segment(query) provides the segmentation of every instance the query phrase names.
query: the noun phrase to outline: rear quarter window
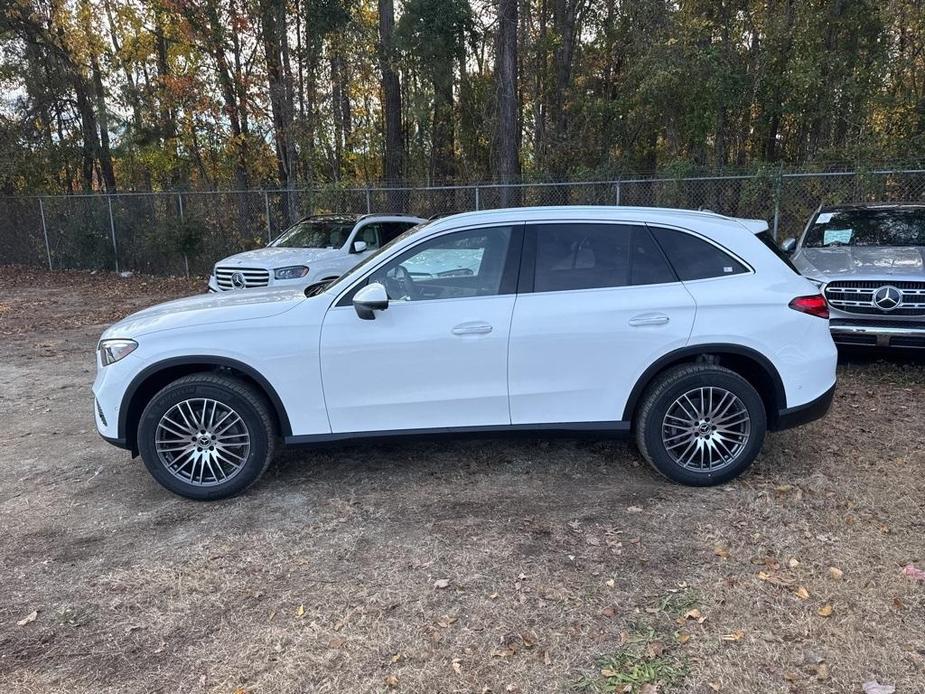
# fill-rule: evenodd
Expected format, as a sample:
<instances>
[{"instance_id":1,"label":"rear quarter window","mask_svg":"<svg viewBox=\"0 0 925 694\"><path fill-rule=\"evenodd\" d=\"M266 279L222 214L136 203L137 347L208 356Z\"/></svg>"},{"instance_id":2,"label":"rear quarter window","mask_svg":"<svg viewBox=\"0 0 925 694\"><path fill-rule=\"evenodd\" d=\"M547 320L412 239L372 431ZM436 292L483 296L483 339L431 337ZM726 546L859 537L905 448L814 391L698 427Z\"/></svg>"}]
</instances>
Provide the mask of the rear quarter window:
<instances>
[{"instance_id":1,"label":"rear quarter window","mask_svg":"<svg viewBox=\"0 0 925 694\"><path fill-rule=\"evenodd\" d=\"M768 231L764 231L756 234L756 237L784 263L796 274L800 274L798 270L791 260L788 254L783 251L774 240Z\"/></svg>"},{"instance_id":2,"label":"rear quarter window","mask_svg":"<svg viewBox=\"0 0 925 694\"><path fill-rule=\"evenodd\" d=\"M676 230L657 227L649 227L667 257L675 272L681 280L687 281L728 276L747 273L749 269L725 251L714 245L692 234Z\"/></svg>"}]
</instances>

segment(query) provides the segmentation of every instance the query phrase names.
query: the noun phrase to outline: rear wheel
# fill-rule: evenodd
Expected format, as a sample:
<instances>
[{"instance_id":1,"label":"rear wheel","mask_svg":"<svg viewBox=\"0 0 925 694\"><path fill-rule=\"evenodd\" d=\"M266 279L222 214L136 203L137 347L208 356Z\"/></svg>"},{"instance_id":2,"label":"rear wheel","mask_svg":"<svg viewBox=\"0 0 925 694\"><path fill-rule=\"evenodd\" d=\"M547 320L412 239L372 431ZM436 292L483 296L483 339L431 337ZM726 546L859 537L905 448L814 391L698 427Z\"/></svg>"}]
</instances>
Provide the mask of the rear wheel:
<instances>
[{"instance_id":1,"label":"rear wheel","mask_svg":"<svg viewBox=\"0 0 925 694\"><path fill-rule=\"evenodd\" d=\"M199 500L220 499L240 493L256 481L269 464L274 449L274 434L269 408L263 396L246 383L237 379L211 373L200 373L181 378L162 389L147 405L140 419L138 431L139 450L146 467L160 484L176 494Z\"/></svg>"},{"instance_id":2,"label":"rear wheel","mask_svg":"<svg viewBox=\"0 0 925 694\"><path fill-rule=\"evenodd\" d=\"M668 478L687 485L704 486L719 484L736 477L751 465L761 448L766 432L766 412L760 396L750 383L731 370L716 365L694 364L672 368L660 375L646 392L636 420L636 440L641 453L654 468Z\"/></svg>"}]
</instances>

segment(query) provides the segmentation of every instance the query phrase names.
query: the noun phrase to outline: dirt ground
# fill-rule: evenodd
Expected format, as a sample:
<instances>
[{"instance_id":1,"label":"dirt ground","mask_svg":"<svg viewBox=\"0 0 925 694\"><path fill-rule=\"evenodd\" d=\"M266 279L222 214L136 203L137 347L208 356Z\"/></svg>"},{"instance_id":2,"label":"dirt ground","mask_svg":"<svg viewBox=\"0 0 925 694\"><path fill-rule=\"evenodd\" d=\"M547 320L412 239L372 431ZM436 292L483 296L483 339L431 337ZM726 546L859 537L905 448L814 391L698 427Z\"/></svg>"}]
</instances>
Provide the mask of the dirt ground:
<instances>
[{"instance_id":1,"label":"dirt ground","mask_svg":"<svg viewBox=\"0 0 925 694\"><path fill-rule=\"evenodd\" d=\"M95 341L106 324L141 306L205 288L202 281L41 272L6 267L0 275L0 692L563 692L580 691L861 692L864 681L895 685L897 692L925 692L925 584L902 573L909 563L925 569L925 364L919 358L846 357L833 409L825 420L771 436L751 473L719 489L689 489L656 478L628 442L559 439L486 440L346 446L285 452L257 486L240 498L208 504L183 500L158 487L139 462L96 436L91 409Z\"/></svg>"}]
</instances>

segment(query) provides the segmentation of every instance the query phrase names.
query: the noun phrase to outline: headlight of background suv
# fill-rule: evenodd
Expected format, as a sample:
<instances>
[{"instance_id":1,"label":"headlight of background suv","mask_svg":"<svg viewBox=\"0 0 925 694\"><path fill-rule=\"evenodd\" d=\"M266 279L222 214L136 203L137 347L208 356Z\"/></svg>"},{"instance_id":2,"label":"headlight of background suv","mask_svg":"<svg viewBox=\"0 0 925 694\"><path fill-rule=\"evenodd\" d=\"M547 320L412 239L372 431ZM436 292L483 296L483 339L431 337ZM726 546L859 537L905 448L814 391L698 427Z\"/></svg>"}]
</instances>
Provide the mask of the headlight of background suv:
<instances>
[{"instance_id":1,"label":"headlight of background suv","mask_svg":"<svg viewBox=\"0 0 925 694\"><path fill-rule=\"evenodd\" d=\"M102 366L107 366L120 360L136 349L138 345L134 340L128 339L106 339L99 342L98 349Z\"/></svg>"},{"instance_id":2,"label":"headlight of background suv","mask_svg":"<svg viewBox=\"0 0 925 694\"><path fill-rule=\"evenodd\" d=\"M274 275L275 279L280 280L285 280L301 278L307 275L309 271L308 266L291 266L289 267L279 268L275 270Z\"/></svg>"}]
</instances>

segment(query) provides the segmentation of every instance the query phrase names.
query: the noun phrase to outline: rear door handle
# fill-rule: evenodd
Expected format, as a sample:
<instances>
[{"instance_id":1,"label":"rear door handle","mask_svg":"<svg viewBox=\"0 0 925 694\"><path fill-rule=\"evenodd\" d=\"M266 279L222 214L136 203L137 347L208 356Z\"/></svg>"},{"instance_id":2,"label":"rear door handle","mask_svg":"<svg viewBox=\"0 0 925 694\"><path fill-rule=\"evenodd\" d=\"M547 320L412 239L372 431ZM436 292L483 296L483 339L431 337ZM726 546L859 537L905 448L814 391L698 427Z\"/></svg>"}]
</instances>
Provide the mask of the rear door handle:
<instances>
[{"instance_id":1,"label":"rear door handle","mask_svg":"<svg viewBox=\"0 0 925 694\"><path fill-rule=\"evenodd\" d=\"M629 325L634 327L645 326L663 325L668 323L670 319L668 315L657 313L648 313L635 316L628 321Z\"/></svg>"},{"instance_id":2,"label":"rear door handle","mask_svg":"<svg viewBox=\"0 0 925 694\"><path fill-rule=\"evenodd\" d=\"M486 334L491 333L493 329L491 324L474 322L460 324L452 328L452 333L459 336Z\"/></svg>"}]
</instances>

